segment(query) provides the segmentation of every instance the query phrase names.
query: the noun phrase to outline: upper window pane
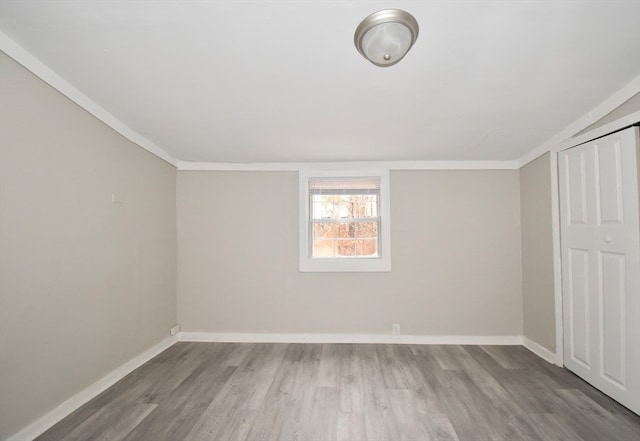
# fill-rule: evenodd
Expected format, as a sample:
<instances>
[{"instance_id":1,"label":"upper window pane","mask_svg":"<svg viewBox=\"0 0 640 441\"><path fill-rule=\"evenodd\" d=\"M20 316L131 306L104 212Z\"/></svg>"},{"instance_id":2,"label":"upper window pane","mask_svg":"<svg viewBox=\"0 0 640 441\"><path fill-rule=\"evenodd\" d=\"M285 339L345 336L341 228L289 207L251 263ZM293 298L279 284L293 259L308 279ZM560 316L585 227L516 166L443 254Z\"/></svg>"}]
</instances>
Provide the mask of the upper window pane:
<instances>
[{"instance_id":1,"label":"upper window pane","mask_svg":"<svg viewBox=\"0 0 640 441\"><path fill-rule=\"evenodd\" d=\"M339 195L331 194L311 194L311 219L353 219L374 218L378 217L378 194L343 194Z\"/></svg>"}]
</instances>

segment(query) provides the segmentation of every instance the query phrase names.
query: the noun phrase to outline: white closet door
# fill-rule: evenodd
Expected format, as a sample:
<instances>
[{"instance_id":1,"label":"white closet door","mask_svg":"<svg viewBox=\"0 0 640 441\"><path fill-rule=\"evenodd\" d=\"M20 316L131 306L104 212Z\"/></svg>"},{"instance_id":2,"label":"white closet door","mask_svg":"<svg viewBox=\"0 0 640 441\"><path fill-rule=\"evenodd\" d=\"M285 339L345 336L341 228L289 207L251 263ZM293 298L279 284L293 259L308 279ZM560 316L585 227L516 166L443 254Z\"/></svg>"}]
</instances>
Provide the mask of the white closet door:
<instances>
[{"instance_id":1,"label":"white closet door","mask_svg":"<svg viewBox=\"0 0 640 441\"><path fill-rule=\"evenodd\" d=\"M633 127L622 131L561 152L559 160L563 302L564 358L566 367L635 412L640 414L640 241L638 183L638 127Z\"/></svg>"}]
</instances>

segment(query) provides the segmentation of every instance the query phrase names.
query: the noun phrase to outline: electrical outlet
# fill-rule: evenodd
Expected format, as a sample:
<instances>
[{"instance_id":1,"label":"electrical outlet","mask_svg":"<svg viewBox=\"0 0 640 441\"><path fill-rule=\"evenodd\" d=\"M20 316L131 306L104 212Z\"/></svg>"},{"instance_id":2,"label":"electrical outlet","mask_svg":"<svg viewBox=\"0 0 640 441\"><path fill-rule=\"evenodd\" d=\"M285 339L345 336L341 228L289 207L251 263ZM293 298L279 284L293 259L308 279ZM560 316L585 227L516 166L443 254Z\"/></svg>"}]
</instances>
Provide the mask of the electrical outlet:
<instances>
[{"instance_id":1,"label":"electrical outlet","mask_svg":"<svg viewBox=\"0 0 640 441\"><path fill-rule=\"evenodd\" d=\"M393 324L392 327L392 334L396 335L400 335L401 332L400 328L400 324Z\"/></svg>"},{"instance_id":2,"label":"electrical outlet","mask_svg":"<svg viewBox=\"0 0 640 441\"><path fill-rule=\"evenodd\" d=\"M176 324L170 328L170 334L171 336L175 336L180 330L180 325Z\"/></svg>"}]
</instances>

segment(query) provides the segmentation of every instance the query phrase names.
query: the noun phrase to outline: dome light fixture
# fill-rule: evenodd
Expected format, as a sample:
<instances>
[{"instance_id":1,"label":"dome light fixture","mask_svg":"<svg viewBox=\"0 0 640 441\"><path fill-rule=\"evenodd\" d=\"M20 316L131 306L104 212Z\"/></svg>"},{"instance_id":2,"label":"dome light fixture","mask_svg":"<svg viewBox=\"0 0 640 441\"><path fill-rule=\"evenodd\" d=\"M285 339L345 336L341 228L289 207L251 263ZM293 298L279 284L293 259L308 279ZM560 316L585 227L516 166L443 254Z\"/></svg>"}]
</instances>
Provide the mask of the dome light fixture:
<instances>
[{"instance_id":1,"label":"dome light fixture","mask_svg":"<svg viewBox=\"0 0 640 441\"><path fill-rule=\"evenodd\" d=\"M381 67L391 66L399 62L406 54L415 42L418 36L419 27L415 18L405 11L397 9L386 9L374 13L365 18L356 29L354 36L354 43L359 52L372 63Z\"/></svg>"}]
</instances>

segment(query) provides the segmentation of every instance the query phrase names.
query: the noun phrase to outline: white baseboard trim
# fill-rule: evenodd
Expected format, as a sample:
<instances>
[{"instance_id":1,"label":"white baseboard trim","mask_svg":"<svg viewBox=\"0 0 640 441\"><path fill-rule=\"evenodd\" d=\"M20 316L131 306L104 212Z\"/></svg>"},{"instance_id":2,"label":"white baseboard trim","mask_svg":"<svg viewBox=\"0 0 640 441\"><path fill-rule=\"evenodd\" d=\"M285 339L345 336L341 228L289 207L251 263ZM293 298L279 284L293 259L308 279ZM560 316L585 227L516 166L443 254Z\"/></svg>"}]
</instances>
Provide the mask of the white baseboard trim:
<instances>
[{"instance_id":1,"label":"white baseboard trim","mask_svg":"<svg viewBox=\"0 0 640 441\"><path fill-rule=\"evenodd\" d=\"M134 370L153 358L177 342L177 338L174 336L166 338L158 343L119 367L58 406L19 432L10 437L7 441L29 441L39 436L55 424L111 386Z\"/></svg>"},{"instance_id":2,"label":"white baseboard trim","mask_svg":"<svg viewBox=\"0 0 640 441\"><path fill-rule=\"evenodd\" d=\"M490 345L523 345L523 336L442 336L408 335L366 334L269 334L235 333L182 332L181 332L177 335L179 341L192 342L218 342L241 343L348 343L371 344L447 344Z\"/></svg>"},{"instance_id":3,"label":"white baseboard trim","mask_svg":"<svg viewBox=\"0 0 640 441\"><path fill-rule=\"evenodd\" d=\"M552 364L556 364L556 354L537 343L523 336L523 346L546 361Z\"/></svg>"},{"instance_id":4,"label":"white baseboard trim","mask_svg":"<svg viewBox=\"0 0 640 441\"><path fill-rule=\"evenodd\" d=\"M523 345L534 353L550 363L555 363L556 358L555 354L538 344L522 336L446 336L414 335L360 334L271 334L237 333L180 332L176 336L168 337L132 359L82 391L67 400L19 432L10 437L6 441L29 441L39 436L55 424L139 367L179 341L184 342L218 342L241 343L342 343L365 344L407 344L478 345Z\"/></svg>"}]
</instances>

